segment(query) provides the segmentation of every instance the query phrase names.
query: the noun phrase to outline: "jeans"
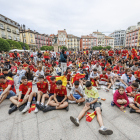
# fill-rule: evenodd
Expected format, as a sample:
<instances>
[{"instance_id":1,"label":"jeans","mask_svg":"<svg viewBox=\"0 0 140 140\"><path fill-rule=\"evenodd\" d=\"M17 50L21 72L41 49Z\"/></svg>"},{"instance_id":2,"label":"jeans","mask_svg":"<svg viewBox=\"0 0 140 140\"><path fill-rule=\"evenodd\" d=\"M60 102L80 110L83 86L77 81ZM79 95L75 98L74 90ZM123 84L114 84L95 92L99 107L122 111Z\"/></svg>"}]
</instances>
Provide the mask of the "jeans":
<instances>
[{"instance_id":1,"label":"jeans","mask_svg":"<svg viewBox=\"0 0 140 140\"><path fill-rule=\"evenodd\" d=\"M9 92L9 95L5 98L8 99L11 97L16 96L15 91L14 93L11 89ZM4 91L0 91L0 96L3 92Z\"/></svg>"},{"instance_id":2,"label":"jeans","mask_svg":"<svg viewBox=\"0 0 140 140\"><path fill-rule=\"evenodd\" d=\"M37 57L34 57L34 62L36 66L37 64Z\"/></svg>"},{"instance_id":3,"label":"jeans","mask_svg":"<svg viewBox=\"0 0 140 140\"><path fill-rule=\"evenodd\" d=\"M128 56L123 56L124 59L128 58L126 57Z\"/></svg>"}]
</instances>

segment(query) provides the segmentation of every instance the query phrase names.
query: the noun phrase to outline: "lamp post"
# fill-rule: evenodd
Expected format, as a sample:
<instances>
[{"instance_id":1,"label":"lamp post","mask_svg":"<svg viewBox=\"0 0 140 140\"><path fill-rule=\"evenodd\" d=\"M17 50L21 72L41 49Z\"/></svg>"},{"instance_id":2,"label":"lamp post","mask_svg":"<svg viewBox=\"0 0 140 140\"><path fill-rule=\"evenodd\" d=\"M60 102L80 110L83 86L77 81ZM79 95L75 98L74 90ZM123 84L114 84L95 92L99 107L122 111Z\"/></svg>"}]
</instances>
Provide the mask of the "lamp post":
<instances>
[{"instance_id":1,"label":"lamp post","mask_svg":"<svg viewBox=\"0 0 140 140\"><path fill-rule=\"evenodd\" d=\"M19 31L23 32L22 33L23 41L23 49L25 49L24 44L24 40L23 31L25 34L25 25L23 23L23 26L21 25L22 26L18 25L19 29Z\"/></svg>"}]
</instances>

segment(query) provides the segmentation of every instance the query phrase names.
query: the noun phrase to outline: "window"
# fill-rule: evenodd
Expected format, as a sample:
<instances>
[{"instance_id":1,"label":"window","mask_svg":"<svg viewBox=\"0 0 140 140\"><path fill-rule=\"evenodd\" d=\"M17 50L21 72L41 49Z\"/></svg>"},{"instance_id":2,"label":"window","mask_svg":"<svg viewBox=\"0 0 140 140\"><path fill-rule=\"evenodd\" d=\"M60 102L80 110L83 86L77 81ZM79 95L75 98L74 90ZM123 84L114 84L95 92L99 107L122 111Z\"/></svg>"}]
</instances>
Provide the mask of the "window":
<instances>
[{"instance_id":1,"label":"window","mask_svg":"<svg viewBox=\"0 0 140 140\"><path fill-rule=\"evenodd\" d=\"M24 39L25 44L26 43L26 39Z\"/></svg>"},{"instance_id":2,"label":"window","mask_svg":"<svg viewBox=\"0 0 140 140\"><path fill-rule=\"evenodd\" d=\"M1 23L0 22L0 27L2 27L3 29L3 24Z\"/></svg>"},{"instance_id":3,"label":"window","mask_svg":"<svg viewBox=\"0 0 140 140\"><path fill-rule=\"evenodd\" d=\"M32 34L29 35L32 37Z\"/></svg>"},{"instance_id":4,"label":"window","mask_svg":"<svg viewBox=\"0 0 140 140\"><path fill-rule=\"evenodd\" d=\"M31 39L31 43L33 43L33 39Z\"/></svg>"}]
</instances>

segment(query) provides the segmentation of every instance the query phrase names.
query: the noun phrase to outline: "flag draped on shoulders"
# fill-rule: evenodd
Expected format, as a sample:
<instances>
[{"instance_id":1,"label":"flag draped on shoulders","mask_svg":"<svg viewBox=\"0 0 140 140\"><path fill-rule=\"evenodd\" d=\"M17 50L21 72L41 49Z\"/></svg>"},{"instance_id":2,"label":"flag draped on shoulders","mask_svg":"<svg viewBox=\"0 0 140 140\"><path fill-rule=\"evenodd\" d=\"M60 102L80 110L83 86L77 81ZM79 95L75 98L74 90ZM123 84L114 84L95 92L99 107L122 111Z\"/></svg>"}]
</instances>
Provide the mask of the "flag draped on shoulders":
<instances>
[{"instance_id":1,"label":"flag draped on shoulders","mask_svg":"<svg viewBox=\"0 0 140 140\"><path fill-rule=\"evenodd\" d=\"M77 75L76 73L72 79L72 83L73 83L78 80L85 77L85 74L83 74L77 73Z\"/></svg>"}]
</instances>

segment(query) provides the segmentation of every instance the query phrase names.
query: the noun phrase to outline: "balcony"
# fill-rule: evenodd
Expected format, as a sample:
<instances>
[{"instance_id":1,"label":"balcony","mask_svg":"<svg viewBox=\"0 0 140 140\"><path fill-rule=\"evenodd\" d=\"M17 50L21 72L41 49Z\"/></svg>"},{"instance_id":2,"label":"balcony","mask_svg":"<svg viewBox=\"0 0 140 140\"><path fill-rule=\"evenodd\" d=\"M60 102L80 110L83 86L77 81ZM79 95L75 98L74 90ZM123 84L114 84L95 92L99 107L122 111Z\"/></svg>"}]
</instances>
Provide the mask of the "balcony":
<instances>
[{"instance_id":1,"label":"balcony","mask_svg":"<svg viewBox=\"0 0 140 140\"><path fill-rule=\"evenodd\" d=\"M0 28L3 30L5 30L5 27L1 26Z\"/></svg>"},{"instance_id":2,"label":"balcony","mask_svg":"<svg viewBox=\"0 0 140 140\"><path fill-rule=\"evenodd\" d=\"M9 28L6 29L8 30L6 31L11 32L11 29Z\"/></svg>"},{"instance_id":3,"label":"balcony","mask_svg":"<svg viewBox=\"0 0 140 140\"><path fill-rule=\"evenodd\" d=\"M11 31L15 34L16 34L16 31L15 30Z\"/></svg>"},{"instance_id":4,"label":"balcony","mask_svg":"<svg viewBox=\"0 0 140 140\"><path fill-rule=\"evenodd\" d=\"M6 35L3 35L2 33L2 38L6 39Z\"/></svg>"},{"instance_id":5,"label":"balcony","mask_svg":"<svg viewBox=\"0 0 140 140\"><path fill-rule=\"evenodd\" d=\"M12 40L12 38L9 34L8 37L8 39Z\"/></svg>"}]
</instances>

